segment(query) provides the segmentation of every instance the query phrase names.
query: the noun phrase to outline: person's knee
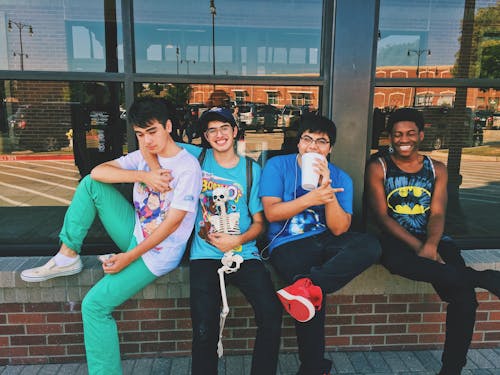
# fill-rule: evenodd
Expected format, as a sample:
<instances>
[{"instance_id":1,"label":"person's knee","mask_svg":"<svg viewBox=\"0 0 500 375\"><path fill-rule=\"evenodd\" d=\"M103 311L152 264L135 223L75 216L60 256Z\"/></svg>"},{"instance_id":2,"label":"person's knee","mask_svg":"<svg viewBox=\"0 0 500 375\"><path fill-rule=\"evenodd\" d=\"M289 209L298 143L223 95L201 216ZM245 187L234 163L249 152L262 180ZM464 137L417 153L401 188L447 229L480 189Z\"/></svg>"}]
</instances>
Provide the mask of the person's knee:
<instances>
[{"instance_id":1,"label":"person's knee","mask_svg":"<svg viewBox=\"0 0 500 375\"><path fill-rule=\"evenodd\" d=\"M89 291L83 300L81 305L82 315L84 319L89 316L104 315L106 311L103 305L99 303L99 299L95 295L95 294Z\"/></svg>"},{"instance_id":2,"label":"person's knee","mask_svg":"<svg viewBox=\"0 0 500 375\"><path fill-rule=\"evenodd\" d=\"M268 303L255 314L255 318L257 327L271 330L276 331L274 330L281 331L282 317L283 313L282 306L278 300Z\"/></svg>"},{"instance_id":3,"label":"person's knee","mask_svg":"<svg viewBox=\"0 0 500 375\"><path fill-rule=\"evenodd\" d=\"M444 301L449 303L448 308L452 308L456 311L459 311L463 314L475 314L476 311L479 305L477 301L474 289L467 287L458 287L453 289L453 293L450 295L443 298Z\"/></svg>"},{"instance_id":4,"label":"person's knee","mask_svg":"<svg viewBox=\"0 0 500 375\"><path fill-rule=\"evenodd\" d=\"M360 233L359 243L362 243L361 250L363 251L364 255L368 259L373 263L378 262L381 256L382 252L380 243L377 238L373 235L369 233Z\"/></svg>"},{"instance_id":5,"label":"person's knee","mask_svg":"<svg viewBox=\"0 0 500 375\"><path fill-rule=\"evenodd\" d=\"M212 326L209 322L203 321L193 326L193 344L200 347L212 347L217 340L217 334Z\"/></svg>"}]
</instances>

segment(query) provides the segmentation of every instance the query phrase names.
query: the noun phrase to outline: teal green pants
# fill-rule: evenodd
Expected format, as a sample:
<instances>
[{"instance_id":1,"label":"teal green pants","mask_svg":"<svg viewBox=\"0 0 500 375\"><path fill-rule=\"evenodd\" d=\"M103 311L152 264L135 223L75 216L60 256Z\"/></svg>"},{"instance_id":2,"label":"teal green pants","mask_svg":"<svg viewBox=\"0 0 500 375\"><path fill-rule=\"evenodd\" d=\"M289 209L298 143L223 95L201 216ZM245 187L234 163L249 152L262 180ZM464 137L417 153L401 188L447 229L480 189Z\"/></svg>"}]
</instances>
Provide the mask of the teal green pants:
<instances>
[{"instance_id":1,"label":"teal green pants","mask_svg":"<svg viewBox=\"0 0 500 375\"><path fill-rule=\"evenodd\" d=\"M89 375L122 375L118 333L116 323L111 314L115 308L126 301L156 279L155 275L148 269L141 258L134 262L117 274L106 274L87 294L82 303L82 313L84 332L84 339ZM86 176L80 183L65 216L63 227L60 234L60 240L73 250L79 252L83 241L97 214L107 232L120 249L125 252L135 247L137 243L133 234L135 222L135 215L133 207L113 185L97 182Z\"/></svg>"}]
</instances>

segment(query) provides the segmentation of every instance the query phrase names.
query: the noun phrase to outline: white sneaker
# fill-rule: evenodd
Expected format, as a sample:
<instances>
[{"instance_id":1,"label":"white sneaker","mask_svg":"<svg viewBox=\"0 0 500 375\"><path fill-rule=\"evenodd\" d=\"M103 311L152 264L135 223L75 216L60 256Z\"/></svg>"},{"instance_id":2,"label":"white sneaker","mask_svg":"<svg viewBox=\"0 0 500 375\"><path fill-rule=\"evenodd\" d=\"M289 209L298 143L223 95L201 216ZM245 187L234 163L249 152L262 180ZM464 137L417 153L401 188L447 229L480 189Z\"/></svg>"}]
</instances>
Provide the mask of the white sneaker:
<instances>
[{"instance_id":1,"label":"white sneaker","mask_svg":"<svg viewBox=\"0 0 500 375\"><path fill-rule=\"evenodd\" d=\"M45 265L31 269L27 269L21 272L21 279L27 282L39 282L48 280L56 277L73 275L78 273L82 270L83 266L82 262L79 255L78 255L73 263L71 263L65 266L57 266L53 258L50 259Z\"/></svg>"}]
</instances>

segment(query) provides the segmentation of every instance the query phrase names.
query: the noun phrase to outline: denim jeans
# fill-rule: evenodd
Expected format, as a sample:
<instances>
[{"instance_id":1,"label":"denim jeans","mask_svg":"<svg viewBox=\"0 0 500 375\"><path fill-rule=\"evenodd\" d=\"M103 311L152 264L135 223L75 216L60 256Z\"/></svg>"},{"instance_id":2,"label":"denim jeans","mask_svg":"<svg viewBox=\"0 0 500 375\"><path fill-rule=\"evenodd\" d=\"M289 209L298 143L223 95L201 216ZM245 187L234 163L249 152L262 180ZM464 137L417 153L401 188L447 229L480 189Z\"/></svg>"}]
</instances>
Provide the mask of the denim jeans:
<instances>
[{"instance_id":1,"label":"denim jeans","mask_svg":"<svg viewBox=\"0 0 500 375\"><path fill-rule=\"evenodd\" d=\"M450 240L442 240L438 246L438 251L445 264L418 256L414 251L402 242L390 236L386 236L380 240L383 250L382 263L390 272L416 281L428 282L432 284L435 290L442 300L448 302L446 321L446 335L442 360L444 373L459 374L462 368L466 363L466 356L472 337L475 320L475 313L478 305L473 284L470 276L474 271L467 267L456 245Z\"/></svg>"},{"instance_id":2,"label":"denim jeans","mask_svg":"<svg viewBox=\"0 0 500 375\"><path fill-rule=\"evenodd\" d=\"M270 260L280 276L286 283L291 283L301 276L308 276L316 286L320 286L324 295L337 291L379 259L381 250L377 239L370 234L349 232L336 236L327 231L321 234L290 242L277 247L272 251ZM297 321L295 322L299 351L299 358L301 363L299 374L315 375L329 373L331 366L331 361L324 358L325 344L325 334L324 330L326 298L323 298L323 306L310 321L302 323Z\"/></svg>"},{"instance_id":3,"label":"denim jeans","mask_svg":"<svg viewBox=\"0 0 500 375\"><path fill-rule=\"evenodd\" d=\"M282 307L278 299L268 271L260 260L251 259L243 262L237 272L225 275L226 284L232 284L239 288L251 305L254 311L257 329L251 369L251 374L258 375L276 375L281 334ZM222 265L219 260L207 259L190 261L190 304L193 332L192 355L192 375L210 375L217 374L218 363L217 346L219 335L219 324L221 308L221 296L219 278L217 271Z\"/></svg>"}]
</instances>

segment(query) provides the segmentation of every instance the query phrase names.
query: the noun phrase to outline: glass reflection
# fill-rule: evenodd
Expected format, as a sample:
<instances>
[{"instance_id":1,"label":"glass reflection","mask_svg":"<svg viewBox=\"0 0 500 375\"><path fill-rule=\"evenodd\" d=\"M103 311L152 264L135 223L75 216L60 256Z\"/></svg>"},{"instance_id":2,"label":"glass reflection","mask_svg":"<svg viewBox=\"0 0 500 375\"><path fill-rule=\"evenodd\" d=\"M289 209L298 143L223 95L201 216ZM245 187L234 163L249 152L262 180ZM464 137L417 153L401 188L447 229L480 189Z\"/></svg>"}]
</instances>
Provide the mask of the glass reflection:
<instances>
[{"instance_id":1,"label":"glass reflection","mask_svg":"<svg viewBox=\"0 0 500 375\"><path fill-rule=\"evenodd\" d=\"M181 74L246 75L272 75L276 74L299 75L319 75L319 52L321 35L322 1L318 0L308 1L272 1L258 0L250 3L242 0L218 0L212 1L215 13L210 9L208 1L204 4L194 0L188 0L181 2L152 0L145 2L134 2L134 9L136 61L137 72Z\"/></svg>"},{"instance_id":2,"label":"glass reflection","mask_svg":"<svg viewBox=\"0 0 500 375\"><path fill-rule=\"evenodd\" d=\"M249 156L262 163L266 161L268 157L279 153L294 152L296 145L296 128L299 117L306 112L319 110L319 86L256 86L228 85L178 84L145 83L136 85L136 95L141 96L151 95L165 98L172 103L176 116L173 123L175 140L200 145L202 135L199 130L198 121L203 112L212 107L217 106L230 108L240 129L237 145L240 154Z\"/></svg>"},{"instance_id":3,"label":"glass reflection","mask_svg":"<svg viewBox=\"0 0 500 375\"><path fill-rule=\"evenodd\" d=\"M500 69L494 58L500 54L500 27L497 22L500 17L500 3L487 0L464 1L460 0L437 1L427 0L410 3L399 0L381 0L379 30L379 38L377 52L377 67L399 67L400 71L394 70L391 76L386 76L382 71L377 73L377 77L392 78L447 78L451 77L472 78L500 78Z\"/></svg>"},{"instance_id":4,"label":"glass reflection","mask_svg":"<svg viewBox=\"0 0 500 375\"><path fill-rule=\"evenodd\" d=\"M74 162L82 177L89 173L94 165L122 155L123 151L125 128L125 119L120 117L121 85L117 83L87 82L2 81L0 92L0 127L1 133L0 160L24 161L33 160L68 160Z\"/></svg>"},{"instance_id":5,"label":"glass reflection","mask_svg":"<svg viewBox=\"0 0 500 375\"><path fill-rule=\"evenodd\" d=\"M416 100L417 108L421 110L425 118L424 139L421 145L422 152L447 164L449 178L448 185L449 195L446 232L457 238L475 236L497 236L500 219L497 213L500 209L500 111L498 111L499 90L471 88L429 88L419 87L417 91L428 98L424 101ZM386 149L389 144L385 127L388 115L398 107L411 106L414 87L380 87L375 89L372 135L372 152ZM485 103L493 103L495 110L490 106L485 108Z\"/></svg>"},{"instance_id":6,"label":"glass reflection","mask_svg":"<svg viewBox=\"0 0 500 375\"><path fill-rule=\"evenodd\" d=\"M14 2L0 2L0 13L3 17L0 21L0 37L6 44L0 43L0 70L70 71L113 72L123 71L123 52L120 2L92 0L83 2L75 0L67 0L59 2L59 6L48 6L48 2L30 2L21 0Z\"/></svg>"}]
</instances>

